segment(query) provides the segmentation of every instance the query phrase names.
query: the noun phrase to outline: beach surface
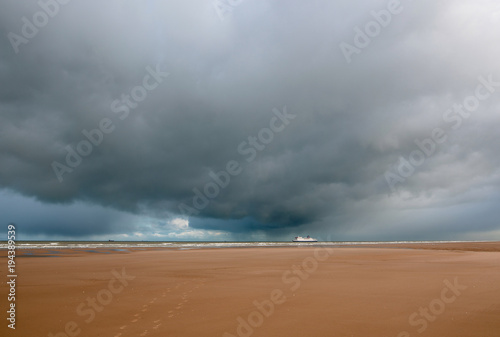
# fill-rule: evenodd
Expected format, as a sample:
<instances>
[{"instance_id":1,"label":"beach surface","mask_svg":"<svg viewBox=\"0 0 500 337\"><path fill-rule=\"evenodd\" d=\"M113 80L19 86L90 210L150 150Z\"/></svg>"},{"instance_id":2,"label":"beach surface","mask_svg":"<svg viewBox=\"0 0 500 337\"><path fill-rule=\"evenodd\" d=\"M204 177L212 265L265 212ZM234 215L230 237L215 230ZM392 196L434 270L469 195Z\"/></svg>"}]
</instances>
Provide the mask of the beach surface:
<instances>
[{"instance_id":1,"label":"beach surface","mask_svg":"<svg viewBox=\"0 0 500 337\"><path fill-rule=\"evenodd\" d=\"M229 248L180 250L175 249L79 250L43 250L17 251L16 310L16 330L7 329L8 320L2 318L1 336L73 337L84 336L128 337L147 336L366 336L400 337L415 336L500 336L500 242L475 243L374 245L354 247ZM6 318L8 288L2 280L1 296L2 312ZM6 264L6 251L0 251L3 268Z\"/></svg>"}]
</instances>

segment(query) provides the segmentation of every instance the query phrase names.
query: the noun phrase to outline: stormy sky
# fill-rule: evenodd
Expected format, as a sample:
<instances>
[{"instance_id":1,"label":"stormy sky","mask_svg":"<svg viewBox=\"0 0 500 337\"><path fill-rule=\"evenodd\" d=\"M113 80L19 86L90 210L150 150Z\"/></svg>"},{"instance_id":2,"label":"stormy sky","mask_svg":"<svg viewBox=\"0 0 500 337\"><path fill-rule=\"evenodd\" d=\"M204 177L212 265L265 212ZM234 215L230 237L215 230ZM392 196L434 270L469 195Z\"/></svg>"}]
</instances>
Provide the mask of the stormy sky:
<instances>
[{"instance_id":1,"label":"stormy sky","mask_svg":"<svg viewBox=\"0 0 500 337\"><path fill-rule=\"evenodd\" d=\"M352 1L148 0L144 1L52 0L27 1L1 0L0 9L0 219L5 225L11 222L18 224L18 239L215 240L290 240L293 236L309 234L321 240L500 240L500 140L500 6L495 0Z\"/></svg>"}]
</instances>

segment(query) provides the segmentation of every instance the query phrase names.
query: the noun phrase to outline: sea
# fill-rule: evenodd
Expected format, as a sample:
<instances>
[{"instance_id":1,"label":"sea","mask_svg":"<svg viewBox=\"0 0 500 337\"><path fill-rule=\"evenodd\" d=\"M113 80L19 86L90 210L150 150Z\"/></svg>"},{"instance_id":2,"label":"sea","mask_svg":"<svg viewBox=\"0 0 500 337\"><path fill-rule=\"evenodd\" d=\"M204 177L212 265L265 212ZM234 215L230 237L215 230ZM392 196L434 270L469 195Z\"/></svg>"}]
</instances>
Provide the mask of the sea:
<instances>
[{"instance_id":1,"label":"sea","mask_svg":"<svg viewBox=\"0 0 500 337\"><path fill-rule=\"evenodd\" d=\"M429 244L450 243L471 242L469 241L330 241L308 242L262 241L242 242L216 241L218 242L197 241L193 242L181 241L104 241L16 241L16 249L97 249L101 248L105 249L128 248L161 248L184 249L228 248L247 247L288 247L307 246L330 247L342 247L366 245L392 245L412 243L425 243ZM0 249L8 249L8 244L4 241L0 243Z\"/></svg>"}]
</instances>

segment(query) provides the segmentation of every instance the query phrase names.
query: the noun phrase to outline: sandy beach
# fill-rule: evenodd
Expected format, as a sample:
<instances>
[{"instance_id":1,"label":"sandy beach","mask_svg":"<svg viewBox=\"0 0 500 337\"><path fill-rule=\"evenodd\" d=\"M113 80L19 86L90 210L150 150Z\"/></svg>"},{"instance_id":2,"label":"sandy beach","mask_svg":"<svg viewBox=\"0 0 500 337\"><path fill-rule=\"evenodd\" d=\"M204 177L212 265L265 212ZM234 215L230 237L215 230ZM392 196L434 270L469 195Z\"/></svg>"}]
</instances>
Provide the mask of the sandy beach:
<instances>
[{"instance_id":1,"label":"sandy beach","mask_svg":"<svg viewBox=\"0 0 500 337\"><path fill-rule=\"evenodd\" d=\"M56 254L45 251L31 251L32 255L25 255L18 249L17 267L16 330L7 329L5 317L0 331L2 336L107 336L111 337L178 336L380 336L387 337L422 336L499 336L500 329L500 243L494 242L383 246L328 248L311 247L196 249L191 250L149 249L108 252L104 250L91 252L63 250ZM8 311L6 282L2 282L2 313ZM7 261L2 250L2 260Z\"/></svg>"}]
</instances>

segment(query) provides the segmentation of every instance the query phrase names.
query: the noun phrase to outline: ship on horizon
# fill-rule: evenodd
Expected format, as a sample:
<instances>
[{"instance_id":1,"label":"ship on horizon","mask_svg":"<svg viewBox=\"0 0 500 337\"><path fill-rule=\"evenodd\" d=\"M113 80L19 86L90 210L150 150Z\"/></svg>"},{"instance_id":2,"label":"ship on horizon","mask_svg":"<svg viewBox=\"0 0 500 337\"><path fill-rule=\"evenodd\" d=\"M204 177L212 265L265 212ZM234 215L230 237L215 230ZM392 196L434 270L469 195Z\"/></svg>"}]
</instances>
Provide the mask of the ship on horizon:
<instances>
[{"instance_id":1,"label":"ship on horizon","mask_svg":"<svg viewBox=\"0 0 500 337\"><path fill-rule=\"evenodd\" d=\"M305 238L300 236L294 237L296 238L291 241L295 242L317 242L317 239L311 238L309 235Z\"/></svg>"}]
</instances>

